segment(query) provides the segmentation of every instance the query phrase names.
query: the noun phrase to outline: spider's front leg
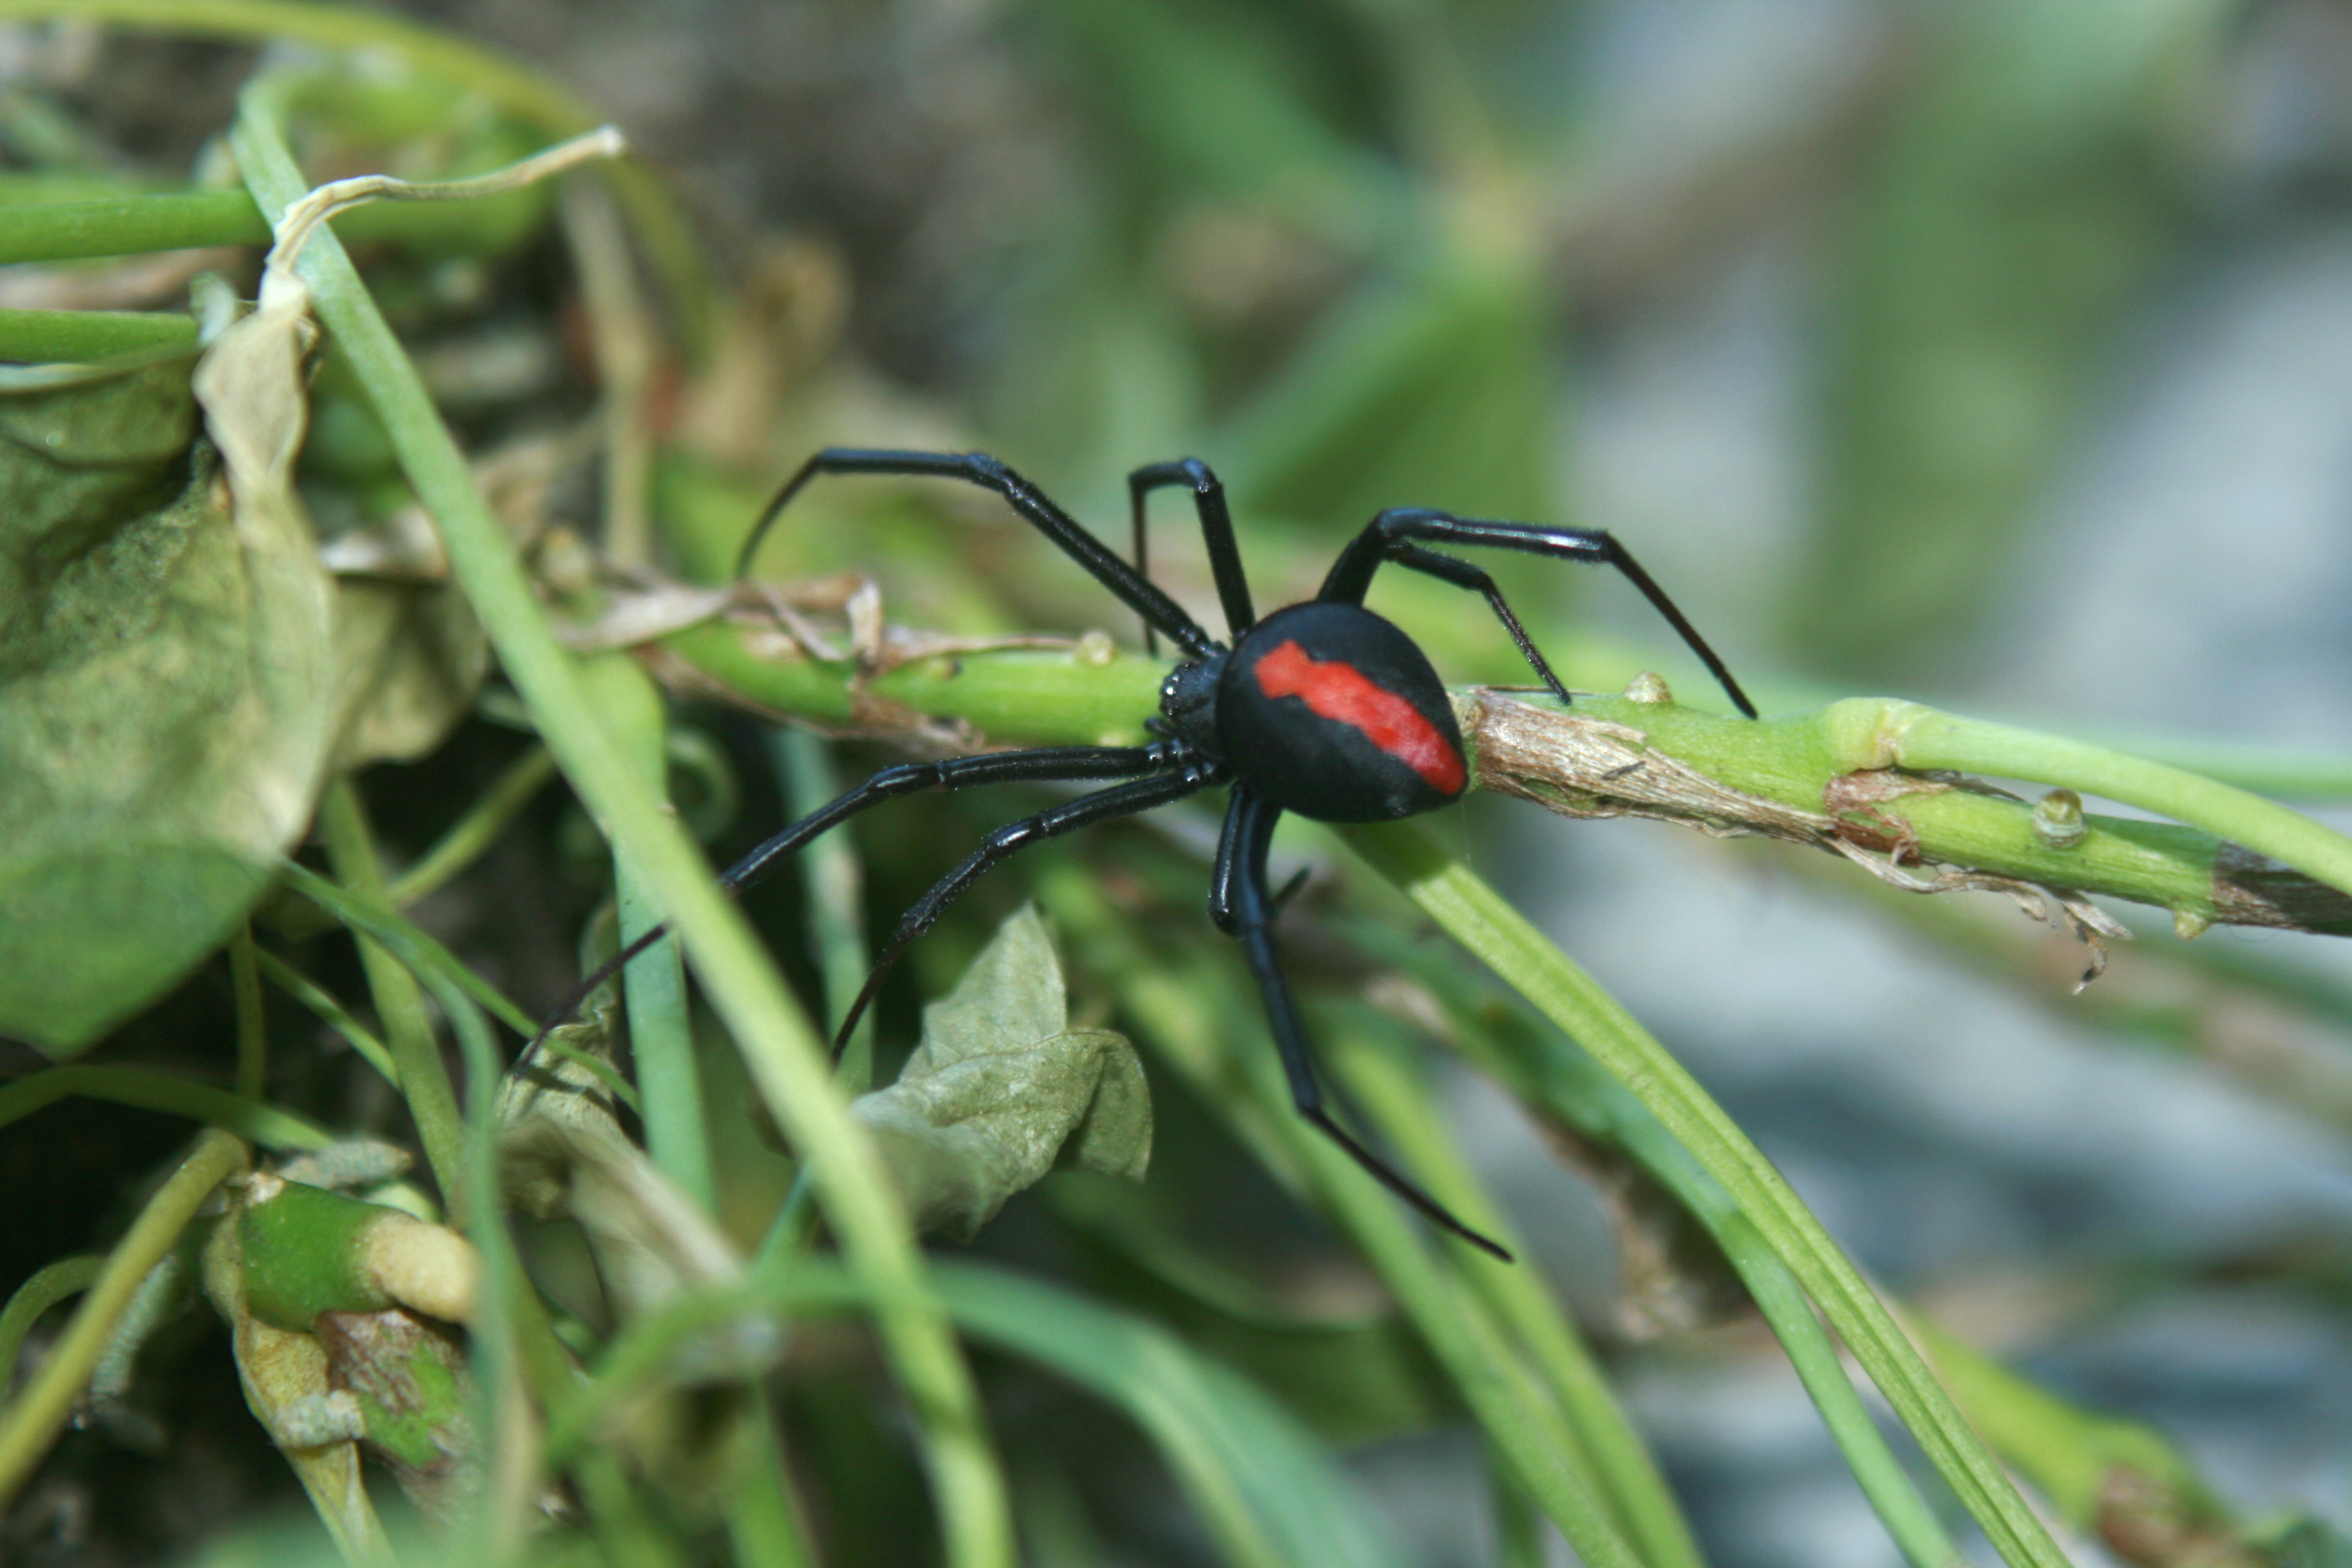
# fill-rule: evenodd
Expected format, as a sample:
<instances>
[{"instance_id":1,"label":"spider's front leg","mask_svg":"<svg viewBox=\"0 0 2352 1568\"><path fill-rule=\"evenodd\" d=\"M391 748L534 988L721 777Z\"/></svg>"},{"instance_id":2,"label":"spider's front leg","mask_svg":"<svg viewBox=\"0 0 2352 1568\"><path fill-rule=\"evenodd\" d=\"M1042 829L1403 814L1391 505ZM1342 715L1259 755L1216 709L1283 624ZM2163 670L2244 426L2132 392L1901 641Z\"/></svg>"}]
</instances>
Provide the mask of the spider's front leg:
<instances>
[{"instance_id":1,"label":"spider's front leg","mask_svg":"<svg viewBox=\"0 0 2352 1568\"><path fill-rule=\"evenodd\" d=\"M720 887L732 897L761 881L799 848L868 808L898 796L933 789L955 789L1013 782L1069 782L1124 778L1145 773L1160 773L1190 756L1173 742L1160 742L1145 747L1068 747L989 753L887 768L767 839L718 878ZM524 1052L527 1057L596 989L671 931L666 921L641 934L587 976L547 1018Z\"/></svg>"},{"instance_id":2,"label":"spider's front leg","mask_svg":"<svg viewBox=\"0 0 2352 1568\"><path fill-rule=\"evenodd\" d=\"M1192 490L1214 582L1232 637L1238 639L1256 621L1223 485L1207 465L1194 457L1171 462L1149 465L1134 469L1128 477L1132 515L1133 564L1137 574L1148 576L1146 497L1154 489L1180 485ZM1152 626L1148 617L1145 622L1146 651L1156 652Z\"/></svg>"}]
</instances>

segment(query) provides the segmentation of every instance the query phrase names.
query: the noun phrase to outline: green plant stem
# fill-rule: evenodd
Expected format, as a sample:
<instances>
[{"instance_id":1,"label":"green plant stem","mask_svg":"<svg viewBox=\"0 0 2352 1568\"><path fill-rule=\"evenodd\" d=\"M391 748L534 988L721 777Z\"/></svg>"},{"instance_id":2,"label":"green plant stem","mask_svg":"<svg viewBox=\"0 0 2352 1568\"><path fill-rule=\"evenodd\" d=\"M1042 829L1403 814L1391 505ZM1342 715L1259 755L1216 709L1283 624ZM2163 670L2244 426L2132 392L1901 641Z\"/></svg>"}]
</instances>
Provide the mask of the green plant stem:
<instances>
[{"instance_id":1,"label":"green plant stem","mask_svg":"<svg viewBox=\"0 0 2352 1568\"><path fill-rule=\"evenodd\" d=\"M157 1069L76 1062L35 1073L0 1088L0 1127L16 1121L63 1098L75 1095L191 1118L231 1131L264 1147L283 1150L322 1149L336 1141L333 1135L291 1113Z\"/></svg>"},{"instance_id":2,"label":"green plant stem","mask_svg":"<svg viewBox=\"0 0 2352 1568\"><path fill-rule=\"evenodd\" d=\"M379 900L368 900L290 861L281 867L289 887L311 900L349 929L371 938L403 963L415 978L437 977L448 981L505 1025L527 1037L536 1033L537 1023L427 933Z\"/></svg>"},{"instance_id":3,"label":"green plant stem","mask_svg":"<svg viewBox=\"0 0 2352 1568\"><path fill-rule=\"evenodd\" d=\"M1811 711L1753 721L1621 697L1580 697L1571 710L1490 689L1463 698L1482 784L1574 816L1622 815L1631 795L1645 813L1703 827L1740 826L1881 858L1896 849L1911 859L2157 905L2191 922L2231 921L2352 934L2352 905L2327 883L2265 869L2232 848L2234 843L2274 852L2239 836L2291 824L2304 850L2352 842L2260 797L2156 764L2053 737L1979 725L1888 700L1852 699ZM2179 816L2180 822L2153 822L2084 812L2080 840L2063 845L2045 841L2029 803L1916 776L1920 770L1947 769L2053 783L2086 794L2109 793L2129 778L2158 778L2196 788L2133 791L2129 803ZM2007 737L2001 744L1904 742L1901 728L1940 737L1947 723ZM1625 762L1667 763L1619 784ZM1632 741L1608 739L1610 725L1638 732ZM1675 785L1676 769L1699 782Z\"/></svg>"},{"instance_id":4,"label":"green plant stem","mask_svg":"<svg viewBox=\"0 0 2352 1568\"><path fill-rule=\"evenodd\" d=\"M393 907L404 909L446 884L490 848L504 831L556 773L554 759L543 745L535 743L500 773L446 833L426 852L391 882L388 891Z\"/></svg>"},{"instance_id":5,"label":"green plant stem","mask_svg":"<svg viewBox=\"0 0 2352 1568\"><path fill-rule=\"evenodd\" d=\"M1798 1373L1866 1497L1913 1568L1954 1568L1962 1558L1857 1394L1832 1341L1790 1271L1726 1193L1630 1094L1518 1001L1498 1015L1487 986L1384 923L1350 922L1357 942L1420 979L1441 997L1462 1054L1534 1112L1553 1118L1598 1150L1615 1152L1635 1163L1706 1229L1747 1289Z\"/></svg>"},{"instance_id":6,"label":"green plant stem","mask_svg":"<svg viewBox=\"0 0 2352 1568\"><path fill-rule=\"evenodd\" d=\"M463 1122L415 975L373 935L353 931L401 1089L447 1210L462 1212L465 1166ZM325 793L318 823L335 871L352 900L384 910L390 907L385 879L356 791L348 778L337 778Z\"/></svg>"},{"instance_id":7,"label":"green plant stem","mask_svg":"<svg viewBox=\"0 0 2352 1568\"><path fill-rule=\"evenodd\" d=\"M2078 1529L2095 1531L2116 1472L2123 1471L2161 1489L2184 1514L2201 1522L2231 1528L2225 1512L2172 1444L2151 1428L2131 1421L2084 1412L2027 1382L1922 1317L1909 1315L1905 1321L1979 1430L2048 1496L2063 1519Z\"/></svg>"},{"instance_id":8,"label":"green plant stem","mask_svg":"<svg viewBox=\"0 0 2352 1568\"><path fill-rule=\"evenodd\" d=\"M417 71L480 96L503 111L558 139L585 132L603 121L586 103L550 78L466 39L372 9L292 0L0 0L0 22L61 18L158 30L178 35L268 43L298 41L329 48L395 52ZM635 231L656 260L691 344L698 349L708 333L709 288L700 251L682 215L651 169L624 162L605 173L628 212Z\"/></svg>"},{"instance_id":9,"label":"green plant stem","mask_svg":"<svg viewBox=\"0 0 2352 1568\"><path fill-rule=\"evenodd\" d=\"M383 1044L344 1008L335 997L267 949L256 950L260 973L303 1005L337 1033L395 1089L400 1086L397 1069Z\"/></svg>"},{"instance_id":10,"label":"green plant stem","mask_svg":"<svg viewBox=\"0 0 2352 1568\"><path fill-rule=\"evenodd\" d=\"M480 1498L481 1521L493 1563L513 1561L528 1536L540 1471L536 1425L521 1392L526 1378L542 1403L552 1402L570 1388L572 1374L537 1296L529 1289L502 1210L497 1112L500 1064L488 1022L473 1000L446 976L427 973L420 976L448 1017L467 1068L467 1118L461 1131L467 1177L453 1193L452 1213L460 1213L481 1260L479 1304L468 1326L470 1360L483 1397L478 1437L488 1475Z\"/></svg>"},{"instance_id":11,"label":"green plant stem","mask_svg":"<svg viewBox=\"0 0 2352 1568\"><path fill-rule=\"evenodd\" d=\"M194 349L197 339L197 321L184 312L148 312L0 308L0 361L27 363L88 363L127 355Z\"/></svg>"},{"instance_id":12,"label":"green plant stem","mask_svg":"<svg viewBox=\"0 0 2352 1568\"><path fill-rule=\"evenodd\" d=\"M115 1324L149 1273L175 1243L215 1186L247 1163L247 1146L231 1134L210 1128L200 1134L176 1171L152 1196L120 1243L113 1248L47 1360L21 1394L0 1413L0 1505L12 1499L64 1425L75 1397L100 1359Z\"/></svg>"},{"instance_id":13,"label":"green plant stem","mask_svg":"<svg viewBox=\"0 0 2352 1568\"><path fill-rule=\"evenodd\" d=\"M1237 1132L1289 1185L1307 1185L1365 1254L1516 1476L1590 1565L1636 1564L1641 1560L1601 1504L1589 1457L1561 1412L1531 1392L1537 1382L1507 1332L1456 1274L1433 1258L1407 1212L1344 1153L1294 1113L1286 1079L1272 1053L1234 1037L1226 1018L1253 1016L1253 1005L1213 964L1142 945L1084 873L1065 867L1047 873L1038 890L1073 946L1091 949L1090 966L1119 974L1123 1009L1164 1057L1191 1079L1203 1099L1232 1115Z\"/></svg>"},{"instance_id":14,"label":"green plant stem","mask_svg":"<svg viewBox=\"0 0 2352 1568\"><path fill-rule=\"evenodd\" d=\"M1753 801L1708 797L1667 807L1664 814L1697 826L1741 826L1788 833L1765 816L1774 805L1801 811L1816 843L1835 836L1876 853L1901 840L1925 861L2156 905L2191 921L2278 924L2352 935L2352 912L2333 890L2331 866L2352 879L2352 842L2272 802L2172 768L2053 737L1960 721L1889 700L1856 699L1759 722L1673 704L1582 695L1570 710L1486 690L1458 697L1568 725L1597 721L1639 731L1639 749L1621 755L1663 758ZM860 723L860 691L926 717L967 725L992 742L1045 744L1133 743L1169 666L1122 653L1098 662L1073 651L996 650L916 661L861 685L852 663L775 656L773 637L740 626L708 622L663 638L662 648L753 706L827 726ZM1935 785L1832 812L1824 793L1856 769L1900 767L2021 776L2126 801L2178 818L2159 823L2086 813L2082 841L2061 848L2038 837L2029 803ZM1517 759L1485 742L1481 722L1469 726L1484 786L1524 794L1569 815L1613 815L1622 810L1606 773L1581 775L1568 750L1524 744ZM2318 880L2284 879L2238 863L2232 842L2280 858Z\"/></svg>"},{"instance_id":15,"label":"green plant stem","mask_svg":"<svg viewBox=\"0 0 2352 1568\"><path fill-rule=\"evenodd\" d=\"M804 888L806 916L814 939L824 1000L824 1017L828 1023L845 1012L866 978L870 963L864 934L863 876L856 853L845 830L837 830L805 847L798 857ZM770 743L790 812L795 820L811 816L841 793L826 742L811 731L789 725L774 731ZM836 1068L837 1078L852 1096L866 1091L872 1084L873 1017L870 1009L859 1021L842 1051Z\"/></svg>"},{"instance_id":16,"label":"green plant stem","mask_svg":"<svg viewBox=\"0 0 2352 1568\"><path fill-rule=\"evenodd\" d=\"M10 264L119 256L183 248L266 244L271 235L248 192L236 189L130 194L9 206L5 226L0 226L0 263ZM189 344L194 342L194 322L184 315Z\"/></svg>"},{"instance_id":17,"label":"green plant stem","mask_svg":"<svg viewBox=\"0 0 2352 1568\"><path fill-rule=\"evenodd\" d=\"M5 1393L13 1381L14 1369L26 1334L42 1314L58 1302L87 1289L101 1275L106 1260L102 1256L91 1255L61 1259L43 1267L19 1287L0 1313L0 1393Z\"/></svg>"},{"instance_id":18,"label":"green plant stem","mask_svg":"<svg viewBox=\"0 0 2352 1568\"><path fill-rule=\"evenodd\" d=\"M664 940L639 955L624 971L624 992L648 1152L658 1167L708 1213L715 1207L716 1184L688 1004L683 963L677 942ZM625 655L604 655L590 661L582 673L616 742L627 752L646 789L666 795L666 719L660 695L640 667ZM614 854L620 939L625 946L662 924L662 914L625 854Z\"/></svg>"},{"instance_id":19,"label":"green plant stem","mask_svg":"<svg viewBox=\"0 0 2352 1568\"><path fill-rule=\"evenodd\" d=\"M743 1479L730 1496L724 1510L728 1532L737 1563L768 1568L808 1568L817 1562L778 1434L777 1417L764 1387L755 1384L749 1392L745 1415L748 1435Z\"/></svg>"},{"instance_id":20,"label":"green plant stem","mask_svg":"<svg viewBox=\"0 0 2352 1568\"><path fill-rule=\"evenodd\" d=\"M1495 1524L1496 1545L1495 1559L1501 1568L1543 1568L1548 1560L1541 1531L1542 1515L1511 1477L1508 1468L1489 1444L1486 1450L1489 1496Z\"/></svg>"},{"instance_id":21,"label":"green plant stem","mask_svg":"<svg viewBox=\"0 0 2352 1568\"><path fill-rule=\"evenodd\" d=\"M1507 1325L1572 1431L1601 1500L1649 1568L1696 1568L1701 1561L1696 1540L1648 1450L1572 1327L1565 1321L1541 1276L1532 1266L1494 1269L1479 1259L1448 1254L1457 1279L1483 1300L1499 1325ZM1357 1038L1331 1059L1360 1105L1434 1197L1474 1226L1524 1249L1488 1200L1436 1116L1428 1081L1391 1052Z\"/></svg>"},{"instance_id":22,"label":"green plant stem","mask_svg":"<svg viewBox=\"0 0 2352 1568\"><path fill-rule=\"evenodd\" d=\"M740 912L717 889L708 865L605 733L527 584L508 536L481 500L467 464L445 430L424 386L331 233L319 234L299 262L320 316L366 385L410 482L440 527L456 575L486 626L499 658L565 773L668 911L718 1012L731 1030L766 1102L812 1167L849 1265L872 1287L882 1339L909 1403L936 1489L949 1562L962 1568L1012 1564L1015 1557L1005 1483L980 1415L976 1393L940 1305L926 1286L906 1215L871 1148L850 1123L844 1097L824 1070L824 1054ZM305 191L261 82L247 90L231 140L255 198L274 216Z\"/></svg>"},{"instance_id":23,"label":"green plant stem","mask_svg":"<svg viewBox=\"0 0 2352 1568\"><path fill-rule=\"evenodd\" d=\"M2179 769L2072 740L1942 713L1915 703L1876 699L1849 699L1824 709L1821 720L1835 762L1843 768L1949 769L2058 784L2138 807L2246 846L2346 892L2352 892L2352 840L2275 803Z\"/></svg>"},{"instance_id":24,"label":"green plant stem","mask_svg":"<svg viewBox=\"0 0 2352 1568\"><path fill-rule=\"evenodd\" d=\"M257 1103L263 1099L267 1078L267 1039L256 946L249 920L239 924L229 943L237 1039L236 1092L242 1099Z\"/></svg>"},{"instance_id":25,"label":"green plant stem","mask_svg":"<svg viewBox=\"0 0 2352 1568\"><path fill-rule=\"evenodd\" d=\"M2066 1561L1872 1289L1771 1165L1688 1074L1633 1018L1471 871L1440 852L1423 832L1404 825L1347 831L1346 841L1448 932L1567 1032L1636 1097L1725 1189L1797 1277L2007 1563L2057 1568Z\"/></svg>"},{"instance_id":26,"label":"green plant stem","mask_svg":"<svg viewBox=\"0 0 2352 1568\"><path fill-rule=\"evenodd\" d=\"M1012 648L918 659L864 681L853 662L775 656L773 636L723 622L706 622L665 637L658 644L709 681L740 694L748 702L823 726L847 727L869 723L875 698L924 716L950 717L990 738L1017 738L1033 744L1137 744L1147 739L1142 721L1158 710L1158 690L1170 668L1168 662L1096 645L1074 645L1068 649Z\"/></svg>"}]
</instances>

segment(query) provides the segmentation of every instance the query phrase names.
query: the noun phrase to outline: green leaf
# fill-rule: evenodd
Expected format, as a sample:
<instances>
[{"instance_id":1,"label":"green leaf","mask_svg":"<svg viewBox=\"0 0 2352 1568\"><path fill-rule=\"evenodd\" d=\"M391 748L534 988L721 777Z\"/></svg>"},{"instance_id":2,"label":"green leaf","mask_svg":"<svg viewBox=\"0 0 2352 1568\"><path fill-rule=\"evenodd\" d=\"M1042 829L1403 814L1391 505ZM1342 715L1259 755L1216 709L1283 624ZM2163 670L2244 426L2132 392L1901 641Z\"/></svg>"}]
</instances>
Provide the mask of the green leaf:
<instances>
[{"instance_id":1,"label":"green leaf","mask_svg":"<svg viewBox=\"0 0 2352 1568\"><path fill-rule=\"evenodd\" d=\"M1148 1088L1131 1045L1116 1032L1068 1028L1066 990L1059 962L1034 906L1025 906L1004 923L950 995L926 1007L923 1040L891 1089L862 1096L851 1109L872 1131L919 1224L967 1240L1014 1194L1034 1184L1059 1163L1098 1173L1139 1179L1149 1161L1152 1123Z\"/></svg>"},{"instance_id":2,"label":"green leaf","mask_svg":"<svg viewBox=\"0 0 2352 1568\"><path fill-rule=\"evenodd\" d=\"M210 448L194 438L186 363L175 361L0 390L0 1031L24 1036L55 1055L69 1055L168 988L222 941L274 879L273 863L308 823L326 754L330 710L328 585L307 535L283 518L232 512Z\"/></svg>"}]
</instances>

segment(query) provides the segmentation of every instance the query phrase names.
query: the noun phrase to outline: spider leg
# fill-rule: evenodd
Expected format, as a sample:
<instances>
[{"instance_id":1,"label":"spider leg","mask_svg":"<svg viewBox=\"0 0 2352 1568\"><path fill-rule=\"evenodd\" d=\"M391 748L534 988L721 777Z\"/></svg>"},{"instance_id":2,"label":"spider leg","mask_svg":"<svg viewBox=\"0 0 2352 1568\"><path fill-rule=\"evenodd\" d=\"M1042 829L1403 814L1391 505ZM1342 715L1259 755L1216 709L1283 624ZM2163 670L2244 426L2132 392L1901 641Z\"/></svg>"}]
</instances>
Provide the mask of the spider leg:
<instances>
[{"instance_id":1,"label":"spider leg","mask_svg":"<svg viewBox=\"0 0 2352 1568\"><path fill-rule=\"evenodd\" d=\"M1539 679L1564 704L1570 700L1569 693L1509 606L1490 574L1470 562L1407 543L1391 557L1397 563L1482 594Z\"/></svg>"},{"instance_id":2,"label":"spider leg","mask_svg":"<svg viewBox=\"0 0 2352 1568\"><path fill-rule=\"evenodd\" d=\"M1644 595L1712 673L1742 713L1755 719L1757 710L1722 661L1655 582L1607 531L1464 518L1425 509L1393 509L1381 512L1342 553L1324 582L1318 599L1360 605L1380 563L1390 561L1466 586L1480 586L1458 573L1465 563L1415 546L1414 541L1500 548L1615 567ZM1513 633L1541 673L1550 676L1522 631L1513 625ZM1512 624L1496 594L1489 592L1490 603ZM1547 682L1565 697L1555 679Z\"/></svg>"},{"instance_id":3,"label":"spider leg","mask_svg":"<svg viewBox=\"0 0 2352 1568\"><path fill-rule=\"evenodd\" d=\"M973 852L939 881L904 914L836 1031L834 1048L837 1056L885 977L907 945L931 927L952 902L997 865L1023 848L1093 823L1148 811L1194 794L1223 780L1222 766L1203 760L1187 759L1180 768L1077 797L992 831Z\"/></svg>"},{"instance_id":4,"label":"spider leg","mask_svg":"<svg viewBox=\"0 0 2352 1568\"><path fill-rule=\"evenodd\" d=\"M1041 782L1120 778L1162 770L1189 759L1189 749L1166 742L1142 747L1070 747L998 752L887 768L769 838L718 878L720 887L731 895L762 879L787 856L852 816L886 800L933 788L957 789L1005 782ZM667 921L641 934L590 974L550 1015L526 1053L571 1016L590 994L644 952L670 933Z\"/></svg>"},{"instance_id":5,"label":"spider leg","mask_svg":"<svg viewBox=\"0 0 2352 1568\"><path fill-rule=\"evenodd\" d=\"M1243 828L1252 807L1251 795L1246 785L1236 784L1230 789L1228 804L1213 863L1207 912L1214 926L1230 936L1239 936L1234 912L1236 869Z\"/></svg>"},{"instance_id":6,"label":"spider leg","mask_svg":"<svg viewBox=\"0 0 2352 1568\"><path fill-rule=\"evenodd\" d=\"M810 480L820 473L929 476L959 479L995 492L1113 594L1195 659L1216 651L1216 640L1168 595L1108 548L1034 485L995 458L981 453L960 454L828 447L813 455L772 497L737 556L736 577L742 577L769 527Z\"/></svg>"},{"instance_id":7,"label":"spider leg","mask_svg":"<svg viewBox=\"0 0 2352 1568\"><path fill-rule=\"evenodd\" d=\"M1235 825L1240 820L1246 787L1236 784L1233 790L1213 866L1208 913L1216 927L1229 935L1238 935L1234 910L1236 856L1239 838ZM1312 867L1302 867L1272 896L1273 910L1277 916L1310 879Z\"/></svg>"},{"instance_id":8,"label":"spider leg","mask_svg":"<svg viewBox=\"0 0 2352 1568\"><path fill-rule=\"evenodd\" d=\"M1237 936L1257 983L1298 1113L1348 1153L1362 1169L1433 1222L1506 1263L1515 1261L1507 1250L1467 1225L1349 1134L1326 1110L1307 1042L1278 961L1271 929L1276 910L1267 888L1266 858L1280 809L1246 792L1236 790L1237 807L1228 811L1228 837L1237 841L1233 855L1234 934Z\"/></svg>"},{"instance_id":9,"label":"spider leg","mask_svg":"<svg viewBox=\"0 0 2352 1568\"><path fill-rule=\"evenodd\" d=\"M1146 496L1155 489L1181 485L1192 489L1220 601L1232 636L1237 639L1255 620L1223 485L1211 469L1196 458L1138 468L1127 478L1131 498L1134 566L1138 574L1147 574ZM1146 619L1146 651L1156 652L1151 626Z\"/></svg>"}]
</instances>

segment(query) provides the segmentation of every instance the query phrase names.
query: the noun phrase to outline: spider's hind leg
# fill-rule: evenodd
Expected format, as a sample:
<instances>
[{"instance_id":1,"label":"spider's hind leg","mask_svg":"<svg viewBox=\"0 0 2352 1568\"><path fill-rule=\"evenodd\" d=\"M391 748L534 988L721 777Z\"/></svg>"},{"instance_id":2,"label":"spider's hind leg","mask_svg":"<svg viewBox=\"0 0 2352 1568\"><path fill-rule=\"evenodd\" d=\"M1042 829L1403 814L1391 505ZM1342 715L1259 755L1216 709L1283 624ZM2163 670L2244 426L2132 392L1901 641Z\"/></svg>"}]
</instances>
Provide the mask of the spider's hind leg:
<instances>
[{"instance_id":1,"label":"spider's hind leg","mask_svg":"<svg viewBox=\"0 0 2352 1568\"><path fill-rule=\"evenodd\" d=\"M1236 790L1236 805L1228 814L1228 837L1234 841L1231 878L1233 932L1241 942L1261 994L1297 1112L1351 1157L1359 1166L1432 1221L1505 1263L1515 1261L1510 1251L1470 1226L1352 1136L1329 1115L1314 1071L1310 1050L1276 951L1271 929L1277 908L1266 884L1266 854L1280 810L1259 797Z\"/></svg>"}]
</instances>

